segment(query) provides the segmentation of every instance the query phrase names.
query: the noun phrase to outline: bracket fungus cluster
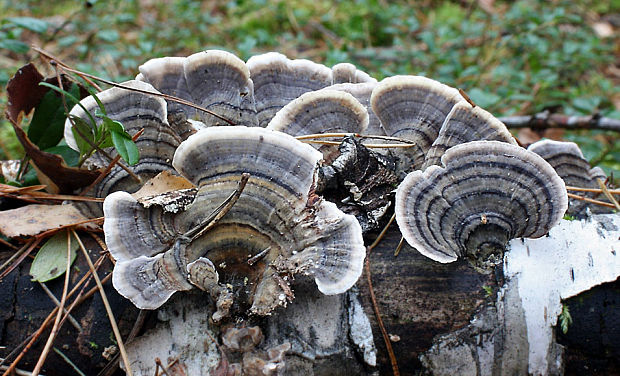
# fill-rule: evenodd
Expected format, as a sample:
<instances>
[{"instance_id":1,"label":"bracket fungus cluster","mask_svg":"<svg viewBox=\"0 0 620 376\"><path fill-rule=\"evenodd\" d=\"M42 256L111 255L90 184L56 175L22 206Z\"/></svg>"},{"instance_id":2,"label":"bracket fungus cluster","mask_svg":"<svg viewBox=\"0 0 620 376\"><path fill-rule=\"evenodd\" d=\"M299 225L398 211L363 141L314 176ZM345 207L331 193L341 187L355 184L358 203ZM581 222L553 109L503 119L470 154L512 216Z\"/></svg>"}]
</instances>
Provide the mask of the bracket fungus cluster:
<instances>
[{"instance_id":1,"label":"bracket fungus cluster","mask_svg":"<svg viewBox=\"0 0 620 376\"><path fill-rule=\"evenodd\" d=\"M455 146L447 150L441 159L443 166L432 165L423 171L415 171L409 174L397 189L395 206L396 218L404 238L423 255L440 262L451 262L460 257L482 262L493 261L492 256L502 252L509 239L520 237L541 237L562 218L566 210L568 202L564 183L549 164L536 154L511 144L495 141L474 141Z\"/></svg>"},{"instance_id":2,"label":"bracket fungus cluster","mask_svg":"<svg viewBox=\"0 0 620 376\"><path fill-rule=\"evenodd\" d=\"M294 274L312 274L320 291L326 294L338 294L353 286L360 274L365 251L359 221L317 195L316 191L342 190L337 196L340 208L357 216L365 230L377 227L390 207L394 187L404 177L396 192L395 209L397 222L406 240L425 256L444 263L464 257L485 264L501 252L510 238L543 236L563 215L567 206L566 188L558 173L570 185L591 186L601 171L589 168L576 146L560 150L550 141L526 150L520 147L502 122L464 98L456 89L422 76L393 76L379 82L350 64L337 64L331 68L304 59L292 60L276 52L253 56L246 62L227 52L210 50L188 56L151 59L140 67L136 79L124 85L181 98L185 103L116 88L98 94L111 118L122 122L131 135L144 127L145 132L136 142L143 156L132 170L141 177L150 177L165 170L185 176L196 188L138 200L125 192L111 193L104 203L106 241L116 262L113 281L117 290L140 308L153 309L162 305L174 292L198 288L208 291L216 302L216 321L227 315L230 309L241 309L265 316L294 297L289 285ZM316 149L293 138L317 133L343 133L381 136L381 142L406 141L408 147L373 153L348 136L339 148L324 145ZM137 187L124 170L117 168L97 187L100 198L114 191L135 191ZM231 211L206 231L199 230L236 188L244 172L251 176ZM69 145L77 147L69 122L65 130ZM97 152L90 161L99 168L107 163ZM93 99L81 101L91 114L98 107ZM581 180L569 180L577 173L568 172L568 165L577 166ZM71 115L86 118L84 111L76 106ZM319 172L319 160L327 161Z\"/></svg>"},{"instance_id":3,"label":"bracket fungus cluster","mask_svg":"<svg viewBox=\"0 0 620 376\"><path fill-rule=\"evenodd\" d=\"M312 275L320 291L326 294L339 294L350 288L360 276L365 252L361 228L353 216L344 214L332 204L314 194L318 163L322 157L318 151L286 134L259 128L233 127L217 127L202 130L181 143L175 154L173 164L176 170L197 186L196 196L191 204L178 213L170 213L157 206L146 207L127 193L117 192L108 196L104 202L106 243L116 261L113 282L117 290L140 308L153 309L159 307L176 291L188 290L195 285L210 292L217 301L218 309L214 318L222 318L232 303L233 297L241 307L250 305L250 312L264 316L293 297L289 285L293 275L300 273ZM244 190L230 211L204 234L188 236L192 229L199 228L236 188L243 173L250 175Z\"/></svg>"},{"instance_id":4,"label":"bracket fungus cluster","mask_svg":"<svg viewBox=\"0 0 620 376\"><path fill-rule=\"evenodd\" d=\"M565 182L567 186L571 186L585 188L600 188L596 179L600 179L603 183L607 178L603 170L598 167L590 167L589 163L584 157L580 149L575 143L550 140L542 140L528 146L528 150L533 152L539 155L551 165ZM608 213L610 210L601 206L591 205L584 201L570 198L567 214L577 216L585 216L587 208L594 213ZM591 193L585 192L585 196L591 198L596 198L597 193Z\"/></svg>"}]
</instances>

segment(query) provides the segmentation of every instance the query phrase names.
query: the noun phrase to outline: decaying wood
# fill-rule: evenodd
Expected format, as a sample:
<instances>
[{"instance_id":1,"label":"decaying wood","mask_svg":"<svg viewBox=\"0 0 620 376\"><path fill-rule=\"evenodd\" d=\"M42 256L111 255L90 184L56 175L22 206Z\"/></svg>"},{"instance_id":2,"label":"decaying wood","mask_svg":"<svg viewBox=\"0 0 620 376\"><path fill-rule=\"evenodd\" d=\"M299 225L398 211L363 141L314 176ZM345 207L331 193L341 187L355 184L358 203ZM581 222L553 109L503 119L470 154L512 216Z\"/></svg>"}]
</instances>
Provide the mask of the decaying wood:
<instances>
[{"instance_id":1,"label":"decaying wood","mask_svg":"<svg viewBox=\"0 0 620 376\"><path fill-rule=\"evenodd\" d=\"M583 116L572 116L550 113L546 111L532 115L499 117L498 119L504 123L509 128L522 128L543 129L552 128L575 129L588 129L607 130L620 132L620 120L597 115Z\"/></svg>"}]
</instances>

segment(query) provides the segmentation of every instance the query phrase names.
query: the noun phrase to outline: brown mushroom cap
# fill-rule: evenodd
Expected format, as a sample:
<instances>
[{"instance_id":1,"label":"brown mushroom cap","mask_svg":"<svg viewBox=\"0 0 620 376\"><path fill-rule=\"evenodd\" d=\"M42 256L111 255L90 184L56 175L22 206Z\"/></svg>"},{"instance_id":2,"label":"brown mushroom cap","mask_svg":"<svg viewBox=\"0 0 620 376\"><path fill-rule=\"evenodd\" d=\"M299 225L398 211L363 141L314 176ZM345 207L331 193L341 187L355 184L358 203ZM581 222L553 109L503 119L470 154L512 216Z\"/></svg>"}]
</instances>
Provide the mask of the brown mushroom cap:
<instances>
[{"instance_id":1,"label":"brown mushroom cap","mask_svg":"<svg viewBox=\"0 0 620 376\"><path fill-rule=\"evenodd\" d=\"M585 188L599 188L596 179L606 180L606 175L603 170L598 167L591 168L589 163L584 157L579 147L574 142L563 142L551 140L541 140L530 145L527 149L539 155L551 165L568 186L573 186ZM569 207L566 214L581 216L586 214L587 207L594 213L608 213L612 210L596 205L590 205L584 201L573 199L569 199ZM597 194L584 192L583 195L590 198L595 198Z\"/></svg>"},{"instance_id":2,"label":"brown mushroom cap","mask_svg":"<svg viewBox=\"0 0 620 376\"><path fill-rule=\"evenodd\" d=\"M374 111L389 136L404 138L413 142L415 146L402 151L395 151L401 159L401 166L404 171L410 171L421 167L427 152L436 138L442 125L456 103L463 99L457 90L431 79L420 76L393 76L382 80L373 91L371 98L371 104Z\"/></svg>"},{"instance_id":3,"label":"brown mushroom cap","mask_svg":"<svg viewBox=\"0 0 620 376\"><path fill-rule=\"evenodd\" d=\"M518 237L540 237L561 220L567 207L567 197L564 183L549 164L536 154L508 143L493 141L474 141L452 147L442 157L442 167L433 165L423 171L415 171L409 174L397 189L395 209L397 222L405 239L423 255L440 262L453 262L459 257L478 257L503 251L508 240Z\"/></svg>"},{"instance_id":4,"label":"brown mushroom cap","mask_svg":"<svg viewBox=\"0 0 620 376\"><path fill-rule=\"evenodd\" d=\"M235 190L242 173L249 173L250 177L243 192L231 210L207 233L187 244L185 255L188 264L203 256L210 260L223 280L245 291L255 313L266 314L282 303L283 291L277 276L282 273L308 273L313 275L320 290L326 294L337 294L345 291L352 286L360 275L365 252L361 229L354 217L343 213L333 204L322 200L313 193L317 164L321 157L319 152L286 134L259 128L232 127L205 128L179 145L173 164L178 171L198 186L198 192L192 205L179 214L169 215L153 207L145 208L120 193L109 196L104 204L106 219L104 227L109 248L114 257L135 257L137 252L149 255L174 250L165 244L202 222ZM133 261L131 270L116 277L118 281L127 280L126 285L137 285L143 269L148 270L151 261L142 261L143 266ZM248 265L247 259L264 251L265 256L253 265ZM176 275L187 277L187 270L180 267ZM246 276L249 280L248 285L239 286ZM122 289L122 281L114 284Z\"/></svg>"}]
</instances>

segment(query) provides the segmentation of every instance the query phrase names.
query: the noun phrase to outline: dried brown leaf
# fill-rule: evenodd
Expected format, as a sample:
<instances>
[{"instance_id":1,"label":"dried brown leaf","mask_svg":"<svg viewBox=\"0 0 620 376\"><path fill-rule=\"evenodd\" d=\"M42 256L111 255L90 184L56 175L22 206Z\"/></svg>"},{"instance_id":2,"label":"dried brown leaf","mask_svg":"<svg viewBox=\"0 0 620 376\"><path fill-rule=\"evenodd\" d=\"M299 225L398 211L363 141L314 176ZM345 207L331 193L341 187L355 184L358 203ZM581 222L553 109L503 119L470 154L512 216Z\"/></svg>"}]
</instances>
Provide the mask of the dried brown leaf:
<instances>
[{"instance_id":1,"label":"dried brown leaf","mask_svg":"<svg viewBox=\"0 0 620 376\"><path fill-rule=\"evenodd\" d=\"M148 181L136 192L131 195L137 199L150 196L153 196L173 191L185 189L194 188L193 184L183 177L174 175L167 171L163 171Z\"/></svg>"},{"instance_id":2,"label":"dried brown leaf","mask_svg":"<svg viewBox=\"0 0 620 376\"><path fill-rule=\"evenodd\" d=\"M36 204L0 212L0 232L8 237L29 236L35 235L48 230L53 229L87 220L74 206L69 204L63 205L40 205ZM95 224L90 223L83 225L89 228L96 228Z\"/></svg>"}]
</instances>

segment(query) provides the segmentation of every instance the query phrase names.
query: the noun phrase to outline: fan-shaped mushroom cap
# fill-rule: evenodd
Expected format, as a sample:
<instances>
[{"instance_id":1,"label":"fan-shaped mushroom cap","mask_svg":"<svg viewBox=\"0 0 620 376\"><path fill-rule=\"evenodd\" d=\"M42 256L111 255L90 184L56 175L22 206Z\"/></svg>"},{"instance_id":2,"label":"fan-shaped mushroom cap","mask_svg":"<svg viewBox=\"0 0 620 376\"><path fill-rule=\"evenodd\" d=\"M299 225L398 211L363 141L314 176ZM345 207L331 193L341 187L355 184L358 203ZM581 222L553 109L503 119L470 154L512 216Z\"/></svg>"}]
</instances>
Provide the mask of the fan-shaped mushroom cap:
<instances>
[{"instance_id":1,"label":"fan-shaped mushroom cap","mask_svg":"<svg viewBox=\"0 0 620 376\"><path fill-rule=\"evenodd\" d=\"M201 106L229 120L235 124L253 126L257 126L253 93L253 84L249 77L249 72L244 62L231 53L219 50L208 50L185 57L168 57L153 59L148 61L139 67L140 73L135 79L147 82L163 93L175 96ZM224 120L189 106L172 101L168 101L168 106L171 116L181 112L185 115L187 120L199 120L204 126L229 125Z\"/></svg>"},{"instance_id":2,"label":"fan-shaped mushroom cap","mask_svg":"<svg viewBox=\"0 0 620 376\"><path fill-rule=\"evenodd\" d=\"M567 197L564 183L549 164L537 155L519 147L507 143L495 141L475 141L451 147L442 158L443 167L432 165L424 171L415 171L409 174L397 189L395 205L396 218L404 238L423 255L440 262L453 262L459 257L468 257L478 259L503 250L508 240L517 237L540 237L561 220L567 207Z\"/></svg>"},{"instance_id":3,"label":"fan-shaped mushroom cap","mask_svg":"<svg viewBox=\"0 0 620 376\"><path fill-rule=\"evenodd\" d=\"M348 63L340 63L332 66L333 84L348 83L356 83L377 82L377 80L365 72L357 69L355 65Z\"/></svg>"},{"instance_id":4,"label":"fan-shaped mushroom cap","mask_svg":"<svg viewBox=\"0 0 620 376\"><path fill-rule=\"evenodd\" d=\"M286 134L259 128L233 127L219 127L201 130L182 143L177 150L173 164L178 171L198 186L198 193L192 205L185 211L173 216L142 206L119 193L106 198L105 208L115 208L106 212L106 241L110 238L109 248L119 247L123 250L110 250L113 256L129 254L132 258L137 253L154 254L169 244L174 233L181 234L201 223L235 190L242 173L249 173L250 177L243 192L230 211L208 232L187 244L185 256L189 264L200 257L206 257L218 268L218 272L223 280L239 287L239 280L248 277L250 282L246 288L254 313L267 314L283 302L283 291L278 278L280 274L305 272L313 275L320 290L327 295L344 292L354 284L360 274L365 253L361 229L354 217L343 213L331 203L323 201L313 193L320 152ZM248 266L248 258L263 253L263 258ZM180 275L186 275L187 271L181 267Z\"/></svg>"},{"instance_id":5,"label":"fan-shaped mushroom cap","mask_svg":"<svg viewBox=\"0 0 620 376\"><path fill-rule=\"evenodd\" d=\"M181 140L177 134L172 130L167 121L166 101L158 97L121 88L115 87L101 92L96 95L104 106L108 117L122 123L126 131L132 136L143 128L144 132L135 143L140 151L140 160L136 165L128 167L141 178L148 179L165 170L172 170L171 161L175 151ZM128 173L119 167L114 167L97 186L94 193L98 197L105 197L109 192L120 190L135 191L138 186ZM94 98L90 96L80 101L81 105L89 111L99 126L103 119L94 116L99 107ZM71 148L78 150L72 129L72 122L68 119L65 124L64 135L67 143ZM157 92L152 86L144 82L134 81L123 82L123 85L150 92ZM96 152L88 161L97 167L107 166L109 161ZM71 111L69 115L79 117L90 123L90 119L80 106L76 105ZM112 147L105 150L113 156L117 153Z\"/></svg>"},{"instance_id":6,"label":"fan-shaped mushroom cap","mask_svg":"<svg viewBox=\"0 0 620 376\"><path fill-rule=\"evenodd\" d=\"M370 100L373 89L377 86L377 81L370 81L372 82L356 83L341 83L326 87L321 90L336 90L345 92L352 95L366 108L369 117L368 126L364 133L370 135L374 135L387 136L387 134L373 110L370 104Z\"/></svg>"},{"instance_id":7,"label":"fan-shaped mushroom cap","mask_svg":"<svg viewBox=\"0 0 620 376\"><path fill-rule=\"evenodd\" d=\"M424 169L431 165L439 165L441 157L447 149L461 143L480 140L493 140L505 142L517 145L517 143L504 124L488 112L477 106L473 107L465 101L461 101L456 104L442 126L436 139L433 143L426 156L422 169Z\"/></svg>"},{"instance_id":8,"label":"fan-shaped mushroom cap","mask_svg":"<svg viewBox=\"0 0 620 376\"><path fill-rule=\"evenodd\" d=\"M312 134L333 133L362 133L366 130L368 123L368 114L366 110L352 95L342 91L328 90L323 90L308 92L295 99L278 111L266 128L296 136ZM315 147L322 152L326 161L332 161L337 154L337 146L327 145L316 145Z\"/></svg>"},{"instance_id":9,"label":"fan-shaped mushroom cap","mask_svg":"<svg viewBox=\"0 0 620 376\"><path fill-rule=\"evenodd\" d=\"M584 157L578 146L572 142L563 142L551 140L542 140L528 146L528 150L533 152L539 155L551 165L568 186L575 186L585 188L599 188L596 179L606 180L606 176L603 170L598 167L591 168L589 163ZM567 213L571 215L585 215L585 209L589 207L592 212L599 213L609 212L609 209L595 205L588 205L588 203L580 200L569 199L569 206ZM595 198L596 194L586 192L584 195L591 198Z\"/></svg>"},{"instance_id":10,"label":"fan-shaped mushroom cap","mask_svg":"<svg viewBox=\"0 0 620 376\"><path fill-rule=\"evenodd\" d=\"M231 53L218 50L209 50L188 56L184 63L185 78L190 92L196 103L231 121L237 125L257 126L253 94L253 84L249 76L249 72L244 62ZM220 119L208 114L201 114L200 120L208 126L221 125L230 125Z\"/></svg>"},{"instance_id":11,"label":"fan-shaped mushroom cap","mask_svg":"<svg viewBox=\"0 0 620 376\"><path fill-rule=\"evenodd\" d=\"M293 136L322 133L362 133L366 130L368 123L368 114L364 106L350 94L339 90L322 90L305 93L282 108L270 122L267 128L273 130L283 132Z\"/></svg>"},{"instance_id":12,"label":"fan-shaped mushroom cap","mask_svg":"<svg viewBox=\"0 0 620 376\"><path fill-rule=\"evenodd\" d=\"M382 80L373 91L371 98L371 104L375 113L379 118L388 135L407 139L413 142L416 146L396 152L401 159L401 167L406 171L419 168L423 164L426 153L436 138L442 125L456 103L463 99L458 91L434 80L420 76L393 76Z\"/></svg>"},{"instance_id":13,"label":"fan-shaped mushroom cap","mask_svg":"<svg viewBox=\"0 0 620 376\"><path fill-rule=\"evenodd\" d=\"M165 57L152 59L146 62L138 68L140 73L135 79L146 82L150 84L160 92L193 102L194 100L185 78L184 67L185 57ZM197 117L197 110L192 107L172 101L167 101L169 115L179 112L184 113L187 119L193 119Z\"/></svg>"},{"instance_id":14,"label":"fan-shaped mushroom cap","mask_svg":"<svg viewBox=\"0 0 620 376\"><path fill-rule=\"evenodd\" d=\"M260 127L266 127L277 111L294 99L298 98L301 94L323 88L332 84L332 71L326 66L302 59L291 60L279 53L272 52L264 54L253 56L247 61L247 66L250 72L250 76L254 84L254 91L258 121Z\"/></svg>"}]
</instances>

